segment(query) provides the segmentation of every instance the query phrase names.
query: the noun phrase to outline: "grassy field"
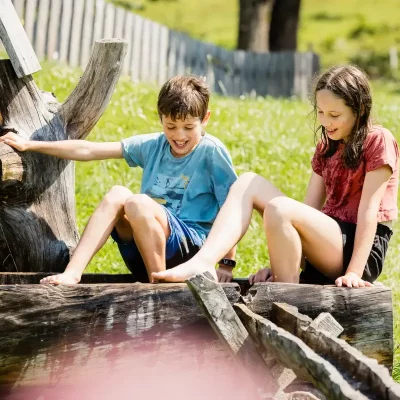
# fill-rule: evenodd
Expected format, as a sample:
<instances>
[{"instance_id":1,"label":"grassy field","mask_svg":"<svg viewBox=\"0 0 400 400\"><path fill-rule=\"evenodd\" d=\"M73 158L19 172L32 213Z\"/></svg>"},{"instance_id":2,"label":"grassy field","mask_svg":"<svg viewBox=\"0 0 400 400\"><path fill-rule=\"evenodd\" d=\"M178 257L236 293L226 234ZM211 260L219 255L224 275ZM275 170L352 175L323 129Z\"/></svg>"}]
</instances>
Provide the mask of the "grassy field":
<instances>
[{"instance_id":1,"label":"grassy field","mask_svg":"<svg viewBox=\"0 0 400 400\"><path fill-rule=\"evenodd\" d=\"M310 161L314 148L313 133L312 129L313 121L309 115L311 110L308 104L295 100L260 99L252 100L215 97L211 101L212 117L207 131L217 136L225 143L231 152L238 174L248 171L254 171L268 178L286 194L298 200L302 200L311 170ZM135 134L158 131L160 127L155 106L157 94L157 88L141 85L134 85L124 77L119 83L109 106L103 116L88 138L95 141L114 141ZM115 184L127 186L134 192L139 192L141 173L140 169L130 169L123 160L111 160L99 162L76 163L76 182L77 222L81 232L94 209L108 190ZM238 246L236 276L245 277L268 264L268 256L259 218L255 217L248 232ZM396 362L395 375L400 382L400 288L400 245L399 226L397 223L385 266L385 272L379 280L393 289L395 309L395 320ZM375 105L374 114L377 120L392 131L400 141L400 100L396 86L392 84L378 84L375 88ZM46 65L43 71L35 75L35 79L40 88L56 93L59 101L63 101L77 83L80 75L80 71L54 65ZM127 271L119 255L116 245L109 240L105 247L98 253L89 266L87 272L99 272L122 273Z\"/></svg>"},{"instance_id":2,"label":"grassy field","mask_svg":"<svg viewBox=\"0 0 400 400\"><path fill-rule=\"evenodd\" d=\"M329 5L321 0L302 0L299 30L299 50L303 51L311 47L321 56L323 65L330 65L336 63L347 62L356 58L359 62L363 61L368 66L373 62L375 70L378 64L387 63L388 49L392 46L400 47L400 0L383 0L379 2L372 0L337 0ZM235 49L237 41L238 9L239 0L204 0L200 1L192 0L108 0L132 9L136 13L166 25L172 29L184 32L198 39L214 43L229 49Z\"/></svg>"}]
</instances>

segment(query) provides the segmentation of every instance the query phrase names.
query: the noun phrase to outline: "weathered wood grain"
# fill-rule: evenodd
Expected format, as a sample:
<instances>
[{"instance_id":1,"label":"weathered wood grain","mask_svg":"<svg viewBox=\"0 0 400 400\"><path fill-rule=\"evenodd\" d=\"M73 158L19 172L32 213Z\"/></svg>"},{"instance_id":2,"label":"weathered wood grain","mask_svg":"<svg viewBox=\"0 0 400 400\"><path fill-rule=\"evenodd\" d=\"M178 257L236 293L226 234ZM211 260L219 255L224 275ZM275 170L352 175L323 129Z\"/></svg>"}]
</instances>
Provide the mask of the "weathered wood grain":
<instances>
[{"instance_id":1,"label":"weathered wood grain","mask_svg":"<svg viewBox=\"0 0 400 400\"><path fill-rule=\"evenodd\" d=\"M149 353L163 343L177 341L176 346L169 347L170 357L178 356L184 347L179 347L183 337L191 336L196 332L196 339L201 341L190 346L200 346L193 361L198 367L203 353L215 349L215 358L220 360L229 356L219 344L216 337L204 319L189 290L185 284L138 284L88 285L83 284L66 286L38 285L0 285L0 387L5 389L14 386L44 382L61 384L71 379L71 371L78 370L82 376L108 372L110 362L121 363L126 361L126 353L147 346ZM224 290L231 303L237 302L239 296L237 284L224 284Z\"/></svg>"},{"instance_id":2,"label":"weathered wood grain","mask_svg":"<svg viewBox=\"0 0 400 400\"><path fill-rule=\"evenodd\" d=\"M255 342L266 351L286 366L294 371L296 375L310 382L330 399L335 400L364 400L369 398L364 395L351 387L334 366L311 350L308 346L297 337L278 327L270 321L252 312L244 305L236 304L235 309L243 323Z\"/></svg>"},{"instance_id":3,"label":"weathered wood grain","mask_svg":"<svg viewBox=\"0 0 400 400\"><path fill-rule=\"evenodd\" d=\"M0 0L0 38L7 52L18 78L19 78L32 74L42 69L33 49L26 33L22 25L11 1L12 0Z\"/></svg>"},{"instance_id":4,"label":"weathered wood grain","mask_svg":"<svg viewBox=\"0 0 400 400\"><path fill-rule=\"evenodd\" d=\"M271 372L233 308L221 286L212 278L211 274L199 274L187 280L186 282L203 314L219 338L232 353L240 364L245 368L252 377L256 385L271 397L275 395L279 390L279 386L276 379L273 377Z\"/></svg>"},{"instance_id":5,"label":"weathered wood grain","mask_svg":"<svg viewBox=\"0 0 400 400\"><path fill-rule=\"evenodd\" d=\"M395 383L389 374L389 371L375 360L367 357L344 341L333 336L327 333L323 330L318 329L308 320L308 317L298 312L296 307L281 303L274 303L271 315L271 320L279 326L299 338L320 356L329 360L342 375L348 377L347 379L352 386L356 388L366 396L382 400L396 400L400 399L400 385Z\"/></svg>"},{"instance_id":6,"label":"weathered wood grain","mask_svg":"<svg viewBox=\"0 0 400 400\"><path fill-rule=\"evenodd\" d=\"M75 222L74 165L70 161L32 152L19 153L6 144L0 143L0 270L5 272L42 271L63 271L69 260L72 249L76 246L78 234ZM100 117L108 103L120 74L123 59L126 49L126 41L101 41L96 43L90 63L78 85L63 105L58 104L52 94L42 92L30 76L18 79L9 60L0 60L0 79L2 91L0 98L0 135L11 131L26 139L48 141L65 140L71 138L77 139L86 137Z\"/></svg>"},{"instance_id":7,"label":"weathered wood grain","mask_svg":"<svg viewBox=\"0 0 400 400\"><path fill-rule=\"evenodd\" d=\"M329 312L345 330L340 337L367 356L375 359L391 371L393 362L393 320L392 297L390 288L378 286L361 290L329 286L285 284L281 283L266 283L255 285L249 292L251 299L250 309L255 313L270 319L273 302L284 302L298 307L298 311L314 319L322 312Z\"/></svg>"}]
</instances>

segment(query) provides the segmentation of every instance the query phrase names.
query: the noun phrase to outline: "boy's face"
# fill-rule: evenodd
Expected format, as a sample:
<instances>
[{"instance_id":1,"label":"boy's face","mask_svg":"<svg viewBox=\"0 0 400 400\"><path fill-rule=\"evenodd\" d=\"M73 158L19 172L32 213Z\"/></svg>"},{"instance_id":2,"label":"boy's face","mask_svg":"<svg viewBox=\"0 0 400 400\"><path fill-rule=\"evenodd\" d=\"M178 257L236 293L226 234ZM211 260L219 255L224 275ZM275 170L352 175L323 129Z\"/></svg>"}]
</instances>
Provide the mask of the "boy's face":
<instances>
[{"instance_id":1,"label":"boy's face","mask_svg":"<svg viewBox=\"0 0 400 400\"><path fill-rule=\"evenodd\" d=\"M178 119L174 120L169 116L162 115L161 120L164 132L171 147L171 153L174 157L179 158L183 157L190 153L197 145L201 140L203 129L207 124L210 117L210 111L208 111L202 122L198 117L187 116L185 120Z\"/></svg>"}]
</instances>

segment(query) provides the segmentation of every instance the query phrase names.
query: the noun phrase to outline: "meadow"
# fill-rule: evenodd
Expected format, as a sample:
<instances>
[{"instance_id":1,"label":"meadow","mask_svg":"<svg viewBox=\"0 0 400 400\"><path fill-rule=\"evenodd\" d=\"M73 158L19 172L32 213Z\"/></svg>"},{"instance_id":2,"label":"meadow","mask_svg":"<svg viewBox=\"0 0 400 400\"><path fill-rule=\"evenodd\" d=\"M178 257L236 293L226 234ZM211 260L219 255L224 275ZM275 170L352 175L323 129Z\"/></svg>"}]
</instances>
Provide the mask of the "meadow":
<instances>
[{"instance_id":1,"label":"meadow","mask_svg":"<svg viewBox=\"0 0 400 400\"><path fill-rule=\"evenodd\" d=\"M298 200L303 200L311 169L310 160L314 150L314 121L310 104L295 99L247 98L234 99L214 96L211 102L212 115L207 131L221 139L230 151L238 174L248 171L254 171L269 179L286 194ZM133 83L124 76L119 82L109 105L104 114L87 139L97 141L117 141L131 135L160 131L160 126L156 109L157 87ZM76 162L76 206L77 224L81 232L98 203L113 185L122 185L128 187L134 192L140 191L141 170L129 168L123 160ZM250 228L238 247L235 276L245 277L268 265L268 254L259 216L254 215ZM394 231L383 274L379 280L393 289L393 301L395 309L395 353L396 359L394 375L400 382L400 247L399 224L394 224ZM376 120L394 133L400 141L400 99L395 83L376 83L374 87L374 115ZM61 103L78 82L81 71L56 64L44 64L43 71L35 75L35 81L41 89L55 93ZM104 247L94 258L85 272L128 273L116 246L110 239Z\"/></svg>"}]
</instances>

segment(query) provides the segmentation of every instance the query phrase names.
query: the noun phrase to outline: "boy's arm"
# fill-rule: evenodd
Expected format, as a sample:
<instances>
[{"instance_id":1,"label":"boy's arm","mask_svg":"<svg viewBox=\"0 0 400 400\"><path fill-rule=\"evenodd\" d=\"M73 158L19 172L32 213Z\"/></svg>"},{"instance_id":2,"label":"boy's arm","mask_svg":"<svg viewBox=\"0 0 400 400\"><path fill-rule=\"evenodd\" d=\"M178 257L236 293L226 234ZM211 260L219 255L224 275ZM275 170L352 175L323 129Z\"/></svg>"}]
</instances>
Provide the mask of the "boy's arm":
<instances>
[{"instance_id":1,"label":"boy's arm","mask_svg":"<svg viewBox=\"0 0 400 400\"><path fill-rule=\"evenodd\" d=\"M121 142L105 142L101 143L82 140L44 141L37 141L27 140L14 133L8 133L5 135L0 137L0 142L4 142L17 150L22 152L27 151L33 151L66 159L78 161L83 161L98 160L123 157Z\"/></svg>"},{"instance_id":2,"label":"boy's arm","mask_svg":"<svg viewBox=\"0 0 400 400\"><path fill-rule=\"evenodd\" d=\"M222 283L225 282L230 282L233 278L233 266L229 266L224 264L219 264L219 266L216 272L217 273L218 281ZM231 260L235 260L237 245L235 245L225 256L224 258L227 259Z\"/></svg>"}]
</instances>

